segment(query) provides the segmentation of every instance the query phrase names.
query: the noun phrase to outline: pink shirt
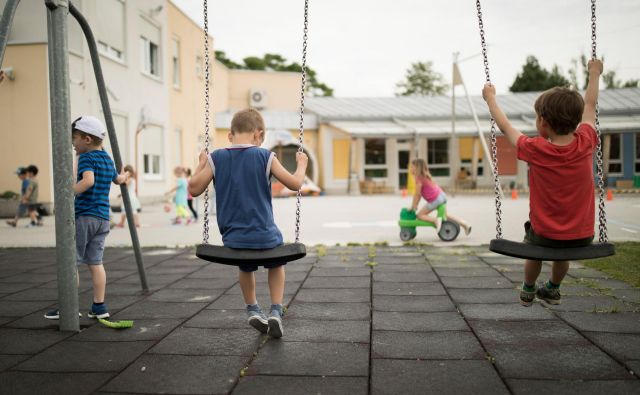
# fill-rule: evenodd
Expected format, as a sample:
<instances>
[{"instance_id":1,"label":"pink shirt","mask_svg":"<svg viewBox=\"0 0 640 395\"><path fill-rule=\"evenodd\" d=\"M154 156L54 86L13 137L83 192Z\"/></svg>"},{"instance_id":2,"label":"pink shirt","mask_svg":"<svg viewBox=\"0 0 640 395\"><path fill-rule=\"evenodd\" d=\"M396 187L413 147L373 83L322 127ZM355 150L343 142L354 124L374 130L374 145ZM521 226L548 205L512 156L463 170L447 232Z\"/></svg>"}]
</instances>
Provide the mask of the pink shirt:
<instances>
[{"instance_id":1,"label":"pink shirt","mask_svg":"<svg viewBox=\"0 0 640 395\"><path fill-rule=\"evenodd\" d=\"M421 183L421 195L427 202L431 202L435 200L442 191L442 190L437 184L425 177L421 178L417 177L416 178L417 183Z\"/></svg>"}]
</instances>

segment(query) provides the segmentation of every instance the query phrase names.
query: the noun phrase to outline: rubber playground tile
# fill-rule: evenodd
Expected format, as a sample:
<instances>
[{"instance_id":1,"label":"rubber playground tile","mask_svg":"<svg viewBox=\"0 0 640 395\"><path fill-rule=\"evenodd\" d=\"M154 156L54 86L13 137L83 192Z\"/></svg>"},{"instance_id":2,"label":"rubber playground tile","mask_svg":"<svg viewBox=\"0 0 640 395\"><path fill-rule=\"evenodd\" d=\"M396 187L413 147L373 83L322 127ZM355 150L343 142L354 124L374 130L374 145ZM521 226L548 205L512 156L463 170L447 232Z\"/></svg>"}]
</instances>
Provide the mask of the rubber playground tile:
<instances>
[{"instance_id":1,"label":"rubber playground tile","mask_svg":"<svg viewBox=\"0 0 640 395\"><path fill-rule=\"evenodd\" d=\"M535 395L549 393L568 395L602 394L635 395L640 393L640 380L605 380L601 381L595 380L537 380L515 379L506 380L515 395Z\"/></svg>"},{"instance_id":2,"label":"rubber playground tile","mask_svg":"<svg viewBox=\"0 0 640 395\"><path fill-rule=\"evenodd\" d=\"M39 284L58 279L57 278L57 274L53 273L45 274L41 274L26 272L7 277L0 278L0 288L4 288L4 283L30 283Z\"/></svg>"},{"instance_id":3,"label":"rubber playground tile","mask_svg":"<svg viewBox=\"0 0 640 395\"><path fill-rule=\"evenodd\" d=\"M216 299L214 302L207 306L207 309L223 310L230 309L235 309L244 310L247 308L243 298L240 294L233 294L229 295L225 294ZM256 295L258 303L259 303L263 310L267 315L271 304L270 301L270 295L267 293L257 293ZM293 297L293 293L285 293L283 300L284 306L288 305Z\"/></svg>"},{"instance_id":4,"label":"rubber playground tile","mask_svg":"<svg viewBox=\"0 0 640 395\"><path fill-rule=\"evenodd\" d=\"M10 328L0 328L0 352L4 354L35 354L54 344L60 342L74 333L48 330L25 330Z\"/></svg>"},{"instance_id":5,"label":"rubber playground tile","mask_svg":"<svg viewBox=\"0 0 640 395\"><path fill-rule=\"evenodd\" d=\"M123 369L138 357L154 343L150 341L130 342L86 342L66 340L51 347L39 354L15 367L15 370L51 372L117 372ZM63 358L60 356L69 356Z\"/></svg>"},{"instance_id":6,"label":"rubber playground tile","mask_svg":"<svg viewBox=\"0 0 640 395\"><path fill-rule=\"evenodd\" d=\"M248 376L241 377L238 384L233 391L233 395L254 395L260 393L268 393L271 389L279 395L299 395L304 388L304 393L311 394L335 394L366 395L368 390L368 379L364 377L319 377L273 376Z\"/></svg>"},{"instance_id":7,"label":"rubber playground tile","mask_svg":"<svg viewBox=\"0 0 640 395\"><path fill-rule=\"evenodd\" d=\"M38 284L21 282L21 283L16 282L14 283L0 283L0 292L9 294L25 290L32 288L34 288Z\"/></svg>"},{"instance_id":8,"label":"rubber playground tile","mask_svg":"<svg viewBox=\"0 0 640 395\"><path fill-rule=\"evenodd\" d=\"M360 343L329 343L295 342L269 340L261 349L249 368L248 375L298 375L321 376L368 376L369 366L369 345ZM285 325L285 337L287 329Z\"/></svg>"},{"instance_id":9,"label":"rubber playground tile","mask_svg":"<svg viewBox=\"0 0 640 395\"><path fill-rule=\"evenodd\" d=\"M285 335L281 341L308 342L342 342L369 343L370 339L370 322L366 321L322 321L286 318L283 323Z\"/></svg>"},{"instance_id":10,"label":"rubber playground tile","mask_svg":"<svg viewBox=\"0 0 640 395\"><path fill-rule=\"evenodd\" d=\"M295 301L289 307L286 313L286 319L301 319L322 321L333 320L364 320L368 322L370 319L370 307L369 303L312 303Z\"/></svg>"},{"instance_id":11,"label":"rubber playground tile","mask_svg":"<svg viewBox=\"0 0 640 395\"><path fill-rule=\"evenodd\" d=\"M360 267L356 268L350 267L339 268L341 267L331 268L315 268L310 272L309 277L341 277L364 276L369 277L371 272L370 267Z\"/></svg>"},{"instance_id":12,"label":"rubber playground tile","mask_svg":"<svg viewBox=\"0 0 640 395\"><path fill-rule=\"evenodd\" d=\"M11 317L16 317L25 316L32 313L36 311L47 307L56 302L54 301L9 301L4 299L0 301L0 316Z\"/></svg>"},{"instance_id":13,"label":"rubber playground tile","mask_svg":"<svg viewBox=\"0 0 640 395\"><path fill-rule=\"evenodd\" d=\"M497 320L536 320L555 319L553 313L544 308L539 304L534 304L529 307L525 307L517 303L509 303L507 304L460 304L458 307L463 315L468 319Z\"/></svg>"},{"instance_id":14,"label":"rubber playground tile","mask_svg":"<svg viewBox=\"0 0 640 395\"><path fill-rule=\"evenodd\" d=\"M176 282L170 285L170 288L186 288L209 289L225 289L229 288L234 285L237 281L236 277L232 278L213 278L207 279L193 278L183 279Z\"/></svg>"},{"instance_id":15,"label":"rubber playground tile","mask_svg":"<svg viewBox=\"0 0 640 395\"><path fill-rule=\"evenodd\" d=\"M512 289L450 289L449 292L450 297L457 303L469 304L498 303L519 303L519 291Z\"/></svg>"},{"instance_id":16,"label":"rubber playground tile","mask_svg":"<svg viewBox=\"0 0 640 395\"><path fill-rule=\"evenodd\" d=\"M379 295L373 295L373 311L380 311L413 312L433 312L456 311L455 307L448 296L401 296Z\"/></svg>"},{"instance_id":17,"label":"rubber playground tile","mask_svg":"<svg viewBox=\"0 0 640 395\"><path fill-rule=\"evenodd\" d=\"M605 314L578 312L558 312L559 316L577 328L582 331L605 332L636 333L640 333L640 313L627 313Z\"/></svg>"},{"instance_id":18,"label":"rubber playground tile","mask_svg":"<svg viewBox=\"0 0 640 395\"><path fill-rule=\"evenodd\" d=\"M206 279L221 278L238 279L238 268L220 269L215 269L211 266L206 266L185 276L185 279Z\"/></svg>"},{"instance_id":19,"label":"rubber playground tile","mask_svg":"<svg viewBox=\"0 0 640 395\"><path fill-rule=\"evenodd\" d=\"M180 327L171 333L151 349L148 353L157 354L202 355L231 356L250 356L258 347L262 339L261 333L250 327L246 329L222 329L200 328L186 328Z\"/></svg>"},{"instance_id":20,"label":"rubber playground tile","mask_svg":"<svg viewBox=\"0 0 640 395\"><path fill-rule=\"evenodd\" d=\"M561 305L551 305L541 302L546 307L555 311L564 311L568 312L572 311L583 312L607 312L632 311L634 307L618 299L608 296L563 296Z\"/></svg>"},{"instance_id":21,"label":"rubber playground tile","mask_svg":"<svg viewBox=\"0 0 640 395\"><path fill-rule=\"evenodd\" d=\"M302 282L292 282L286 281L284 290L285 294L289 293L290 294L295 293L298 288L302 285ZM237 295L241 298L242 293L240 285L237 284L223 292L227 295ZM267 283L256 283L256 294L262 294L269 295L269 288Z\"/></svg>"},{"instance_id":22,"label":"rubber playground tile","mask_svg":"<svg viewBox=\"0 0 640 395\"><path fill-rule=\"evenodd\" d=\"M571 268L568 273L568 276L574 278L584 278L603 279L607 279L608 275L607 274L597 270L589 268Z\"/></svg>"},{"instance_id":23,"label":"rubber playground tile","mask_svg":"<svg viewBox=\"0 0 640 395\"><path fill-rule=\"evenodd\" d=\"M415 264L392 264L377 262L376 260L377 265L372 268L376 272L433 272L432 268L425 263Z\"/></svg>"},{"instance_id":24,"label":"rubber playground tile","mask_svg":"<svg viewBox=\"0 0 640 395\"><path fill-rule=\"evenodd\" d=\"M622 289L620 290L612 290L612 294L620 300L637 304L640 304L640 289Z\"/></svg>"},{"instance_id":25,"label":"rubber playground tile","mask_svg":"<svg viewBox=\"0 0 640 395\"><path fill-rule=\"evenodd\" d=\"M373 276L374 282L403 282L407 283L432 282L437 282L438 280L436 276L433 272L429 271L419 272L381 272L375 271Z\"/></svg>"},{"instance_id":26,"label":"rubber playground tile","mask_svg":"<svg viewBox=\"0 0 640 395\"><path fill-rule=\"evenodd\" d=\"M184 324L183 327L204 328L237 329L254 329L248 324L246 311L243 309L221 309L217 310L209 309L204 309Z\"/></svg>"},{"instance_id":27,"label":"rubber playground tile","mask_svg":"<svg viewBox=\"0 0 640 395\"><path fill-rule=\"evenodd\" d=\"M300 282L304 281L307 276L307 272L286 272L285 277L286 281L293 282ZM268 276L266 271L264 272L257 272L256 277L256 283L264 283L268 282Z\"/></svg>"},{"instance_id":28,"label":"rubber playground tile","mask_svg":"<svg viewBox=\"0 0 640 395\"><path fill-rule=\"evenodd\" d=\"M500 276L496 276L494 277L442 277L441 279L446 288L460 288L491 289L505 288L514 289L513 284L507 278Z\"/></svg>"},{"instance_id":29,"label":"rubber playground tile","mask_svg":"<svg viewBox=\"0 0 640 395\"><path fill-rule=\"evenodd\" d=\"M597 284L597 286L601 288L614 289L633 289L632 285L626 282L618 280L612 279L604 279L590 278L589 281L592 281Z\"/></svg>"},{"instance_id":30,"label":"rubber playground tile","mask_svg":"<svg viewBox=\"0 0 640 395\"><path fill-rule=\"evenodd\" d=\"M381 312L373 311L373 330L409 331L416 332L443 331L466 331L470 329L458 312L418 313L396 312Z\"/></svg>"},{"instance_id":31,"label":"rubber playground tile","mask_svg":"<svg viewBox=\"0 0 640 395\"><path fill-rule=\"evenodd\" d=\"M583 332L583 335L587 337L598 346L617 359L621 361L632 360L640 360L640 334L609 333L599 332Z\"/></svg>"},{"instance_id":32,"label":"rubber playground tile","mask_svg":"<svg viewBox=\"0 0 640 395\"><path fill-rule=\"evenodd\" d=\"M487 348L502 345L523 345L528 344L537 345L544 347L558 346L571 344L580 345L587 345L590 343L580 333L576 331L563 321L559 320L527 321L506 321L484 320L470 320L469 323L473 328L477 336Z\"/></svg>"},{"instance_id":33,"label":"rubber playground tile","mask_svg":"<svg viewBox=\"0 0 640 395\"><path fill-rule=\"evenodd\" d=\"M171 266L164 263L152 267L146 270L146 274L150 276L161 275L181 274L185 276L195 272L199 270L198 267L190 266L175 266L172 262ZM111 271L107 272L110 276Z\"/></svg>"},{"instance_id":34,"label":"rubber playground tile","mask_svg":"<svg viewBox=\"0 0 640 395\"><path fill-rule=\"evenodd\" d=\"M374 359L372 369L371 393L376 395L415 394L465 394L488 393L499 395L509 394L509 392L495 371L490 362L485 360L449 361L400 360L380 359Z\"/></svg>"},{"instance_id":35,"label":"rubber playground tile","mask_svg":"<svg viewBox=\"0 0 640 395\"><path fill-rule=\"evenodd\" d=\"M0 372L6 370L31 357L31 355L27 354L18 354L8 355L0 354Z\"/></svg>"},{"instance_id":36,"label":"rubber playground tile","mask_svg":"<svg viewBox=\"0 0 640 395\"><path fill-rule=\"evenodd\" d=\"M592 345L555 345L543 347L538 344L524 345L503 345L490 348L489 353L494 357L496 365L503 378L546 379L576 380L621 379L636 379L625 368L596 347Z\"/></svg>"},{"instance_id":37,"label":"rubber playground tile","mask_svg":"<svg viewBox=\"0 0 640 395\"><path fill-rule=\"evenodd\" d=\"M13 371L9 372L0 373L0 387L4 393L15 395L50 394L72 394L77 395L88 394L92 394L111 378L115 374L102 372L96 373L52 373L26 372Z\"/></svg>"},{"instance_id":38,"label":"rubber playground tile","mask_svg":"<svg viewBox=\"0 0 640 395\"><path fill-rule=\"evenodd\" d=\"M137 284L131 283L110 283L107 287L108 298L112 295L118 295L141 296L145 295L144 294L141 286L138 282ZM163 287L158 285L159 284L148 283L149 289L150 291L154 291ZM86 290L90 289L90 284L86 289Z\"/></svg>"},{"instance_id":39,"label":"rubber playground tile","mask_svg":"<svg viewBox=\"0 0 640 395\"><path fill-rule=\"evenodd\" d=\"M415 332L373 331L372 348L372 358L405 359L452 359L456 360L467 359L485 359L485 354L478 341L471 332L463 332L451 331L419 333Z\"/></svg>"},{"instance_id":40,"label":"rubber playground tile","mask_svg":"<svg viewBox=\"0 0 640 395\"><path fill-rule=\"evenodd\" d=\"M147 281L149 284L160 285L167 285L176 281L184 277L184 274L153 274L147 273L146 276ZM113 283L126 284L140 284L140 276L136 273L123 278L117 280Z\"/></svg>"},{"instance_id":41,"label":"rubber playground tile","mask_svg":"<svg viewBox=\"0 0 640 395\"><path fill-rule=\"evenodd\" d=\"M75 341L117 341L121 342L151 340L159 340L181 324L183 320L177 319L157 319L155 320L135 320L132 328L116 330L97 324L85 329L75 336L69 339Z\"/></svg>"},{"instance_id":42,"label":"rubber playground tile","mask_svg":"<svg viewBox=\"0 0 640 395\"><path fill-rule=\"evenodd\" d=\"M301 289L296 297L296 301L305 302L370 302L370 290L365 288L359 288L357 289Z\"/></svg>"},{"instance_id":43,"label":"rubber playground tile","mask_svg":"<svg viewBox=\"0 0 640 395\"><path fill-rule=\"evenodd\" d=\"M173 303L167 302L141 301L119 312L115 316L116 319L125 319L129 320L134 319L150 319L173 318L187 318L195 314L206 306L206 303Z\"/></svg>"},{"instance_id":44,"label":"rubber playground tile","mask_svg":"<svg viewBox=\"0 0 640 395\"><path fill-rule=\"evenodd\" d=\"M365 277L310 277L303 283L302 287L307 289L312 288L322 288L326 289L345 288L351 289L356 288L365 288L369 289L371 281L369 276Z\"/></svg>"},{"instance_id":45,"label":"rubber playground tile","mask_svg":"<svg viewBox=\"0 0 640 395\"><path fill-rule=\"evenodd\" d=\"M227 394L234 385L240 371L247 361L247 357L188 356L178 355L162 355L146 354L137 360L100 390L108 392L141 393L205 394Z\"/></svg>"},{"instance_id":46,"label":"rubber playground tile","mask_svg":"<svg viewBox=\"0 0 640 395\"><path fill-rule=\"evenodd\" d=\"M436 267L434 269L437 274L442 277L494 277L500 274L500 273L492 268L488 267L459 268L450 268Z\"/></svg>"},{"instance_id":47,"label":"rubber playground tile","mask_svg":"<svg viewBox=\"0 0 640 395\"><path fill-rule=\"evenodd\" d=\"M5 324L18 319L20 317L0 317L0 326L4 325Z\"/></svg>"},{"instance_id":48,"label":"rubber playground tile","mask_svg":"<svg viewBox=\"0 0 640 395\"><path fill-rule=\"evenodd\" d=\"M413 283L391 282L373 282L373 295L446 295L446 292L443 286L439 283L434 282L426 283Z\"/></svg>"},{"instance_id":49,"label":"rubber playground tile","mask_svg":"<svg viewBox=\"0 0 640 395\"><path fill-rule=\"evenodd\" d=\"M147 298L147 300L163 302L213 302L218 297L224 293L224 289L206 289L184 288L165 288L155 292Z\"/></svg>"}]
</instances>

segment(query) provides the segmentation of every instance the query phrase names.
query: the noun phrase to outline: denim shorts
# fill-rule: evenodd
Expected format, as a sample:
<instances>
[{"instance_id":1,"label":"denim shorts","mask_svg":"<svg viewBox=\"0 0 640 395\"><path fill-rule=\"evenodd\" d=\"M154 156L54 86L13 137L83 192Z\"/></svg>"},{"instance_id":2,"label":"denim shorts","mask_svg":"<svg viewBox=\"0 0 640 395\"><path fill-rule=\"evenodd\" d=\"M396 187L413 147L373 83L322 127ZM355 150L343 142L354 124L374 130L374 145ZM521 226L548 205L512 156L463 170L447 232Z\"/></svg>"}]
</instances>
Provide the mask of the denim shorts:
<instances>
[{"instance_id":1,"label":"denim shorts","mask_svg":"<svg viewBox=\"0 0 640 395\"><path fill-rule=\"evenodd\" d=\"M244 265L239 265L239 269L240 271L249 273L257 271L258 267L258 265L246 264ZM265 269L270 269L286 265L286 262L281 262L277 263L274 263L262 265L259 266L264 266Z\"/></svg>"},{"instance_id":2,"label":"denim shorts","mask_svg":"<svg viewBox=\"0 0 640 395\"><path fill-rule=\"evenodd\" d=\"M524 242L528 244L536 245L545 247L558 248L563 248L582 247L587 246L592 244L593 240L593 236L587 238L570 240L560 240L550 239L539 235L535 233L531 225L530 221L526 221L524 225L525 229L525 233Z\"/></svg>"},{"instance_id":3,"label":"denim shorts","mask_svg":"<svg viewBox=\"0 0 640 395\"><path fill-rule=\"evenodd\" d=\"M446 203L447 201L447 197L445 193L444 192L440 192L436 199L431 202L427 202L426 208L431 211L436 209L441 205Z\"/></svg>"},{"instance_id":4,"label":"denim shorts","mask_svg":"<svg viewBox=\"0 0 640 395\"><path fill-rule=\"evenodd\" d=\"M81 216L76 219L76 240L77 262L79 264L98 265L102 264L105 240L110 230L110 225L109 221L104 219L90 216Z\"/></svg>"}]
</instances>

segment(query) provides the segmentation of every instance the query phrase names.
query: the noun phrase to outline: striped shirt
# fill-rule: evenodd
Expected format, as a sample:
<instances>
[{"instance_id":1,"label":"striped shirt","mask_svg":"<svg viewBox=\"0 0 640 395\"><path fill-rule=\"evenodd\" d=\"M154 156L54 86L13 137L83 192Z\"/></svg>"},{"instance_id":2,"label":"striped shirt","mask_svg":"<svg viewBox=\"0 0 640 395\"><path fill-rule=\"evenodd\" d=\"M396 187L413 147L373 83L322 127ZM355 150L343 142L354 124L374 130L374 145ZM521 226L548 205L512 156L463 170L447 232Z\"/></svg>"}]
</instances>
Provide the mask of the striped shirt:
<instances>
[{"instance_id":1,"label":"striped shirt","mask_svg":"<svg viewBox=\"0 0 640 395\"><path fill-rule=\"evenodd\" d=\"M109 196L111 182L115 180L118 175L115 169L114 163L106 152L102 150L94 150L79 155L77 180L78 182L82 180L84 172L91 171L94 175L94 185L84 192L76 196L75 201L75 217L86 216L91 216L108 220L110 211Z\"/></svg>"}]
</instances>

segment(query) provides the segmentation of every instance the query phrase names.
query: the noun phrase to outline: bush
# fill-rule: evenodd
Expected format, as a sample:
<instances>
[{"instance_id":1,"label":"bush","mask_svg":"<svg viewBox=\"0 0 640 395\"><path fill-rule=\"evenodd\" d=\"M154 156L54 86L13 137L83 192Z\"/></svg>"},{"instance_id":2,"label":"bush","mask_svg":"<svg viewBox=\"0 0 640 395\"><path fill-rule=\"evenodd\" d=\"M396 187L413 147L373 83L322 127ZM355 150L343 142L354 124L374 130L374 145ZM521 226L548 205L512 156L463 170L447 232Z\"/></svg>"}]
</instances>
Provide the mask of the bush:
<instances>
[{"instance_id":1,"label":"bush","mask_svg":"<svg viewBox=\"0 0 640 395\"><path fill-rule=\"evenodd\" d=\"M0 195L0 198L5 199L17 199L19 196L19 194L15 192L11 191L6 191Z\"/></svg>"}]
</instances>

